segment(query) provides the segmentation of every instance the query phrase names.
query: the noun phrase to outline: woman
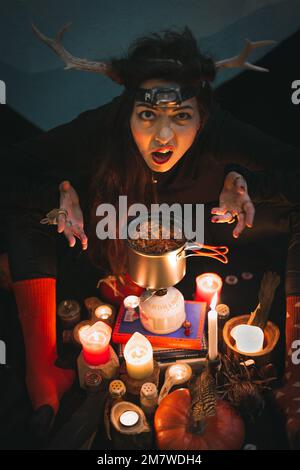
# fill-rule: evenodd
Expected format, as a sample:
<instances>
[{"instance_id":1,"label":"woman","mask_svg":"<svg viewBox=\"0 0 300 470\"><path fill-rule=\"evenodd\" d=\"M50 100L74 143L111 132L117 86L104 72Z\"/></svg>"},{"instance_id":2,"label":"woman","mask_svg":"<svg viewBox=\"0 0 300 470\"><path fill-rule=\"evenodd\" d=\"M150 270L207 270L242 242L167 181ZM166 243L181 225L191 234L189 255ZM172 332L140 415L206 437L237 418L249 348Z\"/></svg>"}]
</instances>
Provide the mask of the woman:
<instances>
[{"instance_id":1,"label":"woman","mask_svg":"<svg viewBox=\"0 0 300 470\"><path fill-rule=\"evenodd\" d=\"M56 265L54 231L38 222L45 213L59 205L61 211L57 218L58 232L64 232L71 246L75 245L75 237L80 239L83 250L87 249L86 229L89 236L88 256L107 273L120 274L126 272L126 252L123 240L99 240L96 236L96 209L101 202L117 205L118 195L127 195L129 204L139 202L148 205L154 202L206 204L206 209L214 214L212 222L231 223L237 215L238 220L232 234L237 238L246 226L253 226L254 208L249 196L243 174L249 183L250 194L255 202L263 200L285 196L289 212L299 200L292 187L296 172L289 172L284 166L295 157L293 150L238 122L214 103L210 83L215 77L216 69L212 60L202 56L190 31L186 28L183 33L168 32L143 38L132 45L126 58L112 61L109 73L126 87L122 95L106 105L84 113L70 123L54 129L38 139L24 143L14 148L15 153L22 156L22 166L14 180L19 186L8 193L14 212L8 218L10 248L9 253L15 293L25 340L27 369L27 386L38 420L48 422L57 411L62 394L71 386L73 373L54 366L56 354L55 314ZM283 167L278 174L268 167L265 149L274 154L281 153L283 158ZM39 168L33 178L28 172L27 163L31 158ZM296 323L295 303L298 297L293 296L291 316ZM265 167L270 171L250 174L250 169L259 170ZM227 237L231 229L222 232L222 237ZM58 184L60 189L60 205L58 201ZM220 205L216 206L220 194Z\"/></svg>"}]
</instances>

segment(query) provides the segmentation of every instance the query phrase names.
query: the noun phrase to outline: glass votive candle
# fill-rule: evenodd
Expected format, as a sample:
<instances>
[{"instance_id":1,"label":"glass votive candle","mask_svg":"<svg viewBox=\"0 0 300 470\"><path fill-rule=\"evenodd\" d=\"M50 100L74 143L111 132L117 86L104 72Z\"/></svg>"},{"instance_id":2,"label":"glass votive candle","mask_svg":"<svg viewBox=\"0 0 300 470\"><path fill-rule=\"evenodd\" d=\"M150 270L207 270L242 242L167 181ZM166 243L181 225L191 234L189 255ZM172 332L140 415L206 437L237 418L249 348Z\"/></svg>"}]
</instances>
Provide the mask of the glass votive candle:
<instances>
[{"instance_id":1,"label":"glass votive candle","mask_svg":"<svg viewBox=\"0 0 300 470\"><path fill-rule=\"evenodd\" d=\"M215 273L205 273L196 277L196 286L195 299L196 301L205 302L210 306L212 299L216 292L219 300L223 283L221 277Z\"/></svg>"},{"instance_id":2,"label":"glass votive candle","mask_svg":"<svg viewBox=\"0 0 300 470\"><path fill-rule=\"evenodd\" d=\"M60 319L63 329L70 329L74 328L75 325L80 322L81 315L81 311L79 303L75 300L64 300L58 304L57 314Z\"/></svg>"},{"instance_id":3,"label":"glass votive candle","mask_svg":"<svg viewBox=\"0 0 300 470\"><path fill-rule=\"evenodd\" d=\"M79 336L82 346L83 357L86 363L90 365L95 365L106 364L110 359L110 355L109 344L111 336L111 328L107 325L100 321L95 323L87 328L81 328L79 331Z\"/></svg>"},{"instance_id":4,"label":"glass votive candle","mask_svg":"<svg viewBox=\"0 0 300 470\"><path fill-rule=\"evenodd\" d=\"M111 306L105 304L97 307L94 311L92 316L92 320L95 321L101 321L105 323L110 326L112 326L114 314L113 316L113 310Z\"/></svg>"},{"instance_id":5,"label":"glass votive candle","mask_svg":"<svg viewBox=\"0 0 300 470\"><path fill-rule=\"evenodd\" d=\"M93 322L90 320L85 320L77 324L73 330L73 336L74 340L77 344L81 346L82 344L79 335L79 331L81 331L81 330L89 327L92 326Z\"/></svg>"}]
</instances>

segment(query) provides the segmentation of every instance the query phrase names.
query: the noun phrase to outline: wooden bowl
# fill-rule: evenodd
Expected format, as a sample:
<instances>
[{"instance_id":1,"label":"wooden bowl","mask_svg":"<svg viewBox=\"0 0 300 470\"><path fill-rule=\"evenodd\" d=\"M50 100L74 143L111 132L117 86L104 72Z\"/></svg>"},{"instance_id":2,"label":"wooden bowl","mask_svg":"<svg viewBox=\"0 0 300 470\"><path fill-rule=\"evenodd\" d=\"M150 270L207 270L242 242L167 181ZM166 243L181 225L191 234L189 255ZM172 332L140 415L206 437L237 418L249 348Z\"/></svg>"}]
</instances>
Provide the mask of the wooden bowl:
<instances>
[{"instance_id":1,"label":"wooden bowl","mask_svg":"<svg viewBox=\"0 0 300 470\"><path fill-rule=\"evenodd\" d=\"M263 348L261 351L254 353L242 353L236 348L234 339L231 335L231 330L236 326L243 324L247 324L250 315L240 315L242 316L235 317L227 321L223 329L223 337L226 347L226 352L229 357L234 357L240 360L245 360L252 359L260 366L272 361L271 360L272 352L276 345L278 341L280 334L279 328L272 322L268 321L264 329L264 341Z\"/></svg>"}]
</instances>

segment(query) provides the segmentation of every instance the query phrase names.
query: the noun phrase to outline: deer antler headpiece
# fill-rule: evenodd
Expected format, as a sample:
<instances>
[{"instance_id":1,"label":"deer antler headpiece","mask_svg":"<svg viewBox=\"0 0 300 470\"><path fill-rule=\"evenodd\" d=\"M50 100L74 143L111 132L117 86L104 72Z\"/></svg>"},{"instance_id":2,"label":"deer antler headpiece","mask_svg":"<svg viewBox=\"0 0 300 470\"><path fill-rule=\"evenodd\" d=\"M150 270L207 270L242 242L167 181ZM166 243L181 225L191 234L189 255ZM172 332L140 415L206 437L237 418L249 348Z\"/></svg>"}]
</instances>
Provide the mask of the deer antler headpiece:
<instances>
[{"instance_id":1,"label":"deer antler headpiece","mask_svg":"<svg viewBox=\"0 0 300 470\"><path fill-rule=\"evenodd\" d=\"M150 77L160 76L162 68L173 69L179 78L184 71L186 77L191 77L198 82L198 86L204 86L206 81L212 81L217 71L224 68L237 68L248 69L261 72L267 72L268 69L254 65L246 61L251 52L255 49L275 43L275 41L268 40L252 42L247 40L244 48L241 53L233 57L213 63L211 59L205 61L209 63L209 73L203 72L203 67L199 58L199 50L197 57L193 56L185 63L178 59L165 57L165 52L163 58L144 58L143 56L136 59L130 59L130 71L128 76L128 69L124 72L129 62L126 58L118 61L106 62L92 61L76 57L72 55L63 47L62 42L63 36L72 23L68 23L59 31L54 39L49 38L39 31L35 25L32 25L33 30L40 40L49 46L62 60L65 64L65 70L74 69L103 74L119 84L129 88L136 88L140 85L136 83L136 76L143 74L147 67L151 73L147 75ZM187 27L184 34L187 34L193 45L197 43L190 32ZM184 96L188 96L191 92L189 87L189 90L185 90Z\"/></svg>"}]
</instances>

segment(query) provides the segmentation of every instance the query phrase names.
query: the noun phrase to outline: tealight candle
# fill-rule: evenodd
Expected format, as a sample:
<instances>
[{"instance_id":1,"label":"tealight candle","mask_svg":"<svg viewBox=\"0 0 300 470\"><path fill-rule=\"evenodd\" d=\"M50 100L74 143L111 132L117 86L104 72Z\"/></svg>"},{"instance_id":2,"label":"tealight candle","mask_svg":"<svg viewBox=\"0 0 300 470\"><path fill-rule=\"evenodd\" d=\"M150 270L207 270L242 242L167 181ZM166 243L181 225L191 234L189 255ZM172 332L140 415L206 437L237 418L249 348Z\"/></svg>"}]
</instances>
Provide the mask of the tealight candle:
<instances>
[{"instance_id":1,"label":"tealight candle","mask_svg":"<svg viewBox=\"0 0 300 470\"><path fill-rule=\"evenodd\" d=\"M95 317L99 320L105 320L109 319L112 314L112 309L110 306L106 305L101 305L95 309Z\"/></svg>"},{"instance_id":2,"label":"tealight candle","mask_svg":"<svg viewBox=\"0 0 300 470\"><path fill-rule=\"evenodd\" d=\"M217 294L217 299L220 298L220 295L223 283L221 277L214 273L205 273L196 277L196 287L195 300L198 301L206 302L207 304L211 304L212 299L215 294Z\"/></svg>"},{"instance_id":3,"label":"tealight candle","mask_svg":"<svg viewBox=\"0 0 300 470\"><path fill-rule=\"evenodd\" d=\"M218 353L218 315L216 309L215 311L217 300L217 291L214 296L210 305L211 309L208 313L208 356L209 360L213 360L217 359Z\"/></svg>"},{"instance_id":4,"label":"tealight candle","mask_svg":"<svg viewBox=\"0 0 300 470\"><path fill-rule=\"evenodd\" d=\"M139 416L137 412L131 410L127 410L129 411L126 411L121 414L119 419L121 424L124 426L129 427L136 425L139 420Z\"/></svg>"},{"instance_id":5,"label":"tealight candle","mask_svg":"<svg viewBox=\"0 0 300 470\"><path fill-rule=\"evenodd\" d=\"M242 353L250 354L252 353L256 353L262 350L263 346L264 338L264 334L262 329L256 326L244 324L240 325L236 325L231 331L231 335L235 340L237 349Z\"/></svg>"},{"instance_id":6,"label":"tealight candle","mask_svg":"<svg viewBox=\"0 0 300 470\"><path fill-rule=\"evenodd\" d=\"M94 311L92 315L92 320L96 322L97 321L101 321L105 323L109 326L113 325L114 318L112 306L104 304L97 307Z\"/></svg>"},{"instance_id":7,"label":"tealight candle","mask_svg":"<svg viewBox=\"0 0 300 470\"><path fill-rule=\"evenodd\" d=\"M130 377L140 380L150 376L153 372L154 367L153 360L153 352L151 344L147 338L139 333L140 332L135 332L126 344L124 350L124 355L126 363L127 372Z\"/></svg>"},{"instance_id":8,"label":"tealight candle","mask_svg":"<svg viewBox=\"0 0 300 470\"><path fill-rule=\"evenodd\" d=\"M105 364L109 361L110 357L109 343L111 336L111 328L103 322L99 321L90 326L81 328L79 331L79 337L82 344L83 350L83 357L86 363L90 365L96 365Z\"/></svg>"}]
</instances>

